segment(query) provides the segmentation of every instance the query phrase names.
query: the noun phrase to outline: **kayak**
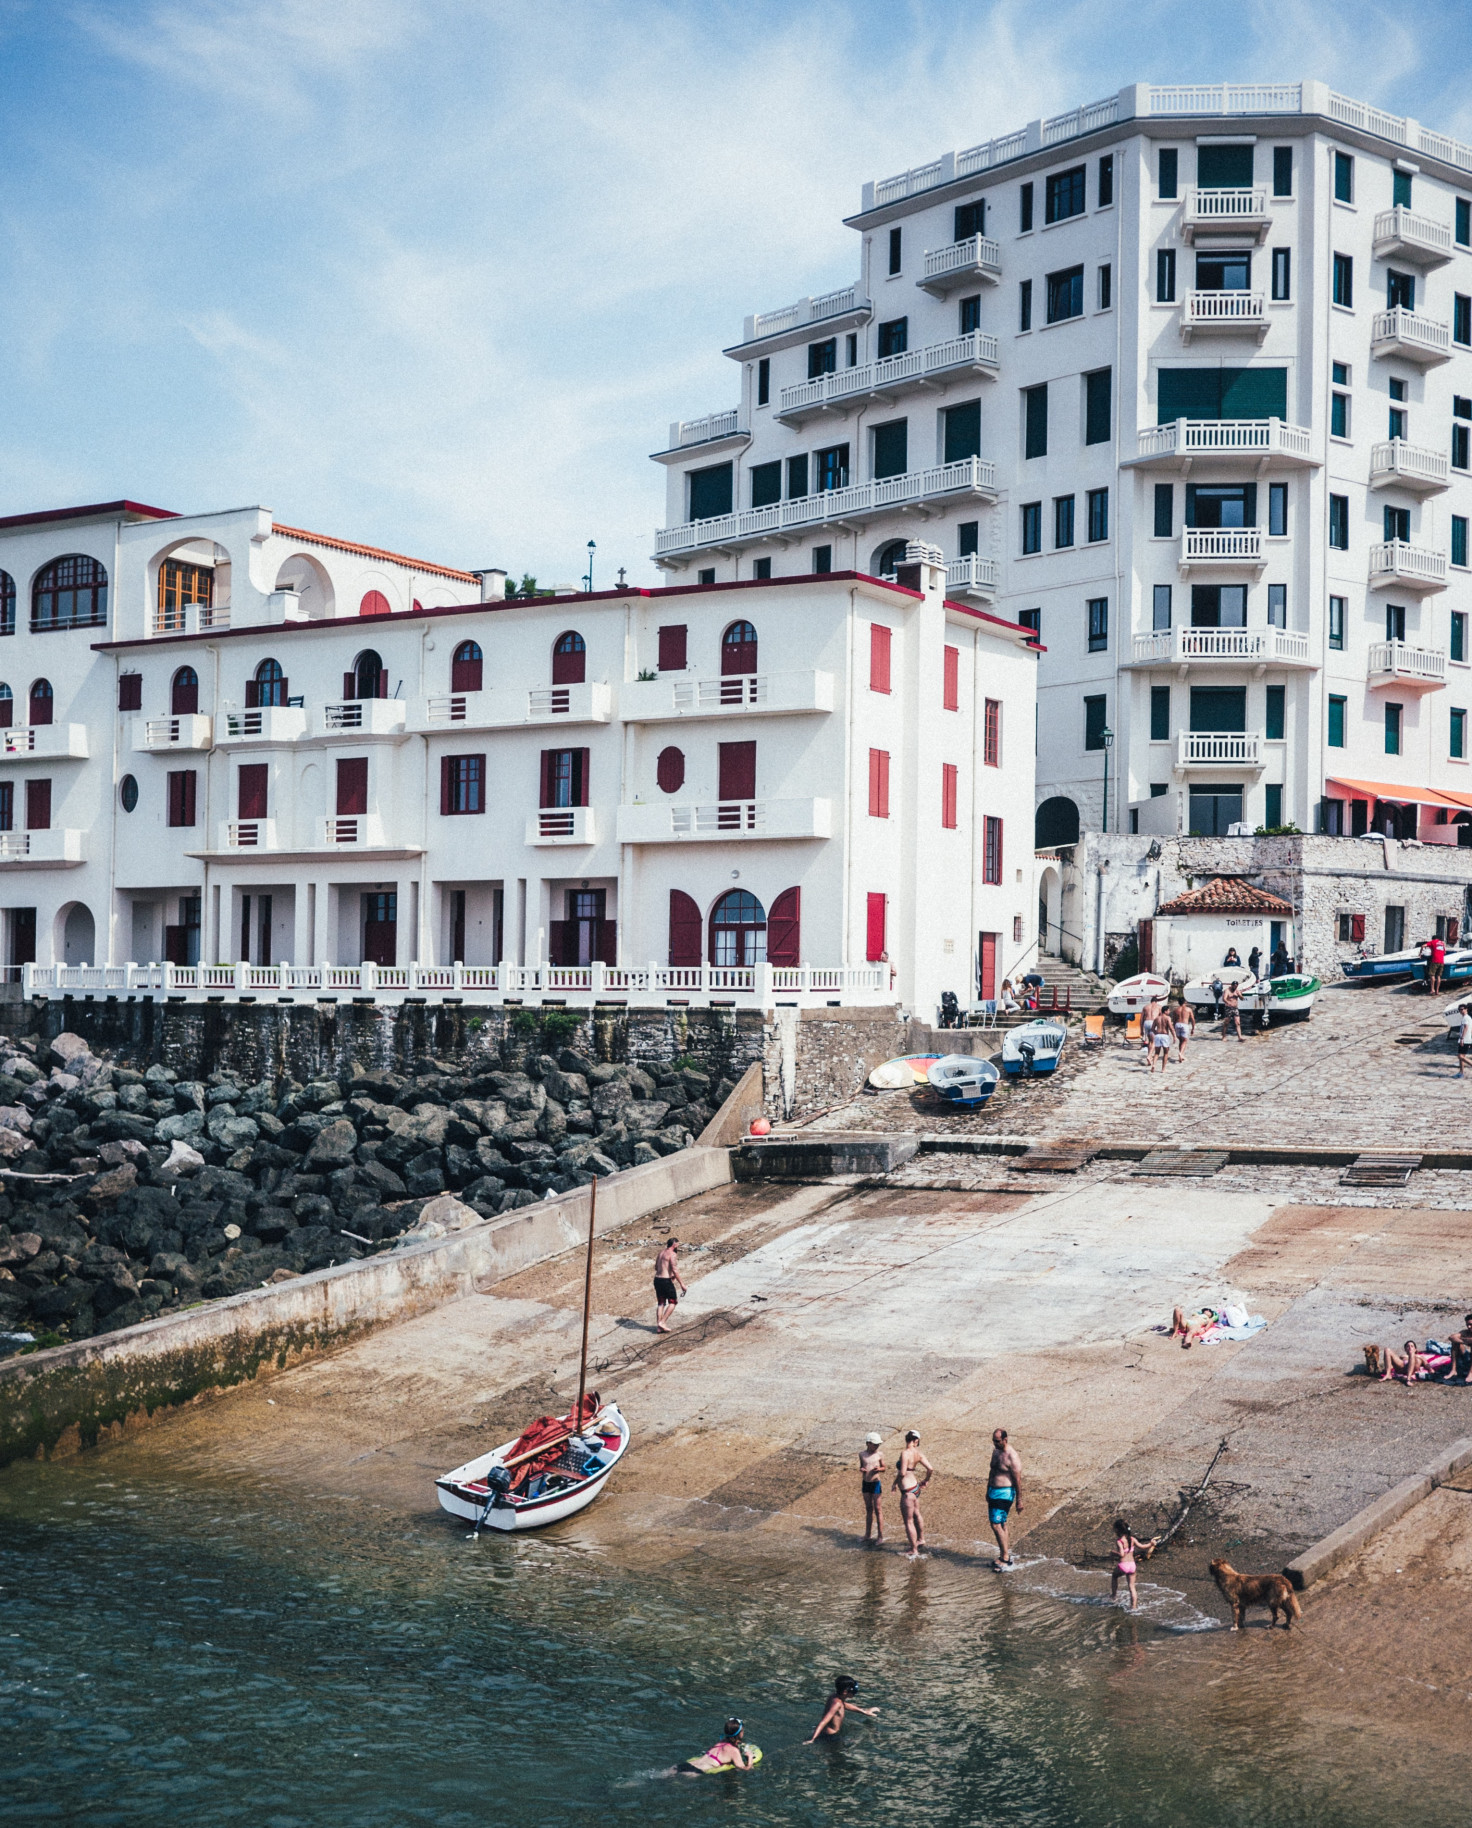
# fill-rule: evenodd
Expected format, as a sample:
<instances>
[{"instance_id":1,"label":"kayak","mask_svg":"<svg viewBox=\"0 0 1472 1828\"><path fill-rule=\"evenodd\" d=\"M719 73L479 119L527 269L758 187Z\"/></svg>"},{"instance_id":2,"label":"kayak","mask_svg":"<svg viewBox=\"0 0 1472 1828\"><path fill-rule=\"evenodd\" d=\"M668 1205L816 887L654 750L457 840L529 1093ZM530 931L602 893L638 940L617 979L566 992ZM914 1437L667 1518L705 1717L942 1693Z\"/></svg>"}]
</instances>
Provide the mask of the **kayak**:
<instances>
[{"instance_id":1,"label":"kayak","mask_svg":"<svg viewBox=\"0 0 1472 1828\"><path fill-rule=\"evenodd\" d=\"M1055 1071L1069 1032L1064 1022L1049 1018L1040 1018L1008 1031L1003 1042L1002 1067L1010 1075L1050 1074Z\"/></svg>"},{"instance_id":2,"label":"kayak","mask_svg":"<svg viewBox=\"0 0 1472 1828\"><path fill-rule=\"evenodd\" d=\"M928 1082L942 1097L955 1104L977 1106L983 1103L991 1096L1001 1076L998 1069L989 1059L964 1055L948 1055L933 1063L928 1072Z\"/></svg>"},{"instance_id":3,"label":"kayak","mask_svg":"<svg viewBox=\"0 0 1472 1828\"><path fill-rule=\"evenodd\" d=\"M884 1062L869 1074L867 1083L872 1088L882 1090L907 1089L927 1083L928 1069L944 1056L917 1055L900 1057Z\"/></svg>"},{"instance_id":4,"label":"kayak","mask_svg":"<svg viewBox=\"0 0 1472 1828\"><path fill-rule=\"evenodd\" d=\"M1113 1015L1129 1015L1137 1013L1149 1002L1166 999L1170 990L1169 981L1160 975L1150 972L1137 974L1118 983L1108 997L1107 1008Z\"/></svg>"}]
</instances>

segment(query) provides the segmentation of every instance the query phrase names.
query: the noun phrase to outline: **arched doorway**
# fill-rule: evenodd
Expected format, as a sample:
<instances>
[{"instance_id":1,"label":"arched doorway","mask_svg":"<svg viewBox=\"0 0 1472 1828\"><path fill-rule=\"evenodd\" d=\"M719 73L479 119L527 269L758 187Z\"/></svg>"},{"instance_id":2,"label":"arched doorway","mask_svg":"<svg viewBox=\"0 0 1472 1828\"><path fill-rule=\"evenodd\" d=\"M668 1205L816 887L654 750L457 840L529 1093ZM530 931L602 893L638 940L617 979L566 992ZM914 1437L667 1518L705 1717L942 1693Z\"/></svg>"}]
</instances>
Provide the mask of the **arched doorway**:
<instances>
[{"instance_id":1,"label":"arched doorway","mask_svg":"<svg viewBox=\"0 0 1472 1828\"><path fill-rule=\"evenodd\" d=\"M172 678L170 708L172 716L194 715L198 712L199 700L199 682L196 670L188 665L177 670Z\"/></svg>"},{"instance_id":2,"label":"arched doorway","mask_svg":"<svg viewBox=\"0 0 1472 1828\"><path fill-rule=\"evenodd\" d=\"M86 965L94 962L95 940L95 925L92 913L85 904L71 903L65 912L62 928L61 960L66 965Z\"/></svg>"},{"instance_id":3,"label":"arched doorway","mask_svg":"<svg viewBox=\"0 0 1472 1828\"><path fill-rule=\"evenodd\" d=\"M747 891L731 890L717 901L710 914L709 958L711 965L731 967L748 966L766 962L767 915L762 903Z\"/></svg>"},{"instance_id":4,"label":"arched doorway","mask_svg":"<svg viewBox=\"0 0 1472 1828\"><path fill-rule=\"evenodd\" d=\"M1080 833L1080 818L1076 803L1066 796L1048 798L1038 806L1035 817L1035 848L1040 849L1051 849L1077 844Z\"/></svg>"},{"instance_id":5,"label":"arched doorway","mask_svg":"<svg viewBox=\"0 0 1472 1828\"><path fill-rule=\"evenodd\" d=\"M1041 872L1038 883L1038 942L1040 952L1057 956L1061 953L1062 928L1062 887L1061 874L1056 868L1048 867Z\"/></svg>"},{"instance_id":6,"label":"arched doorway","mask_svg":"<svg viewBox=\"0 0 1472 1828\"><path fill-rule=\"evenodd\" d=\"M873 562L873 575L883 578L894 576L898 566L904 562L908 543L905 539L891 540L879 550Z\"/></svg>"},{"instance_id":7,"label":"arched doorway","mask_svg":"<svg viewBox=\"0 0 1472 1828\"><path fill-rule=\"evenodd\" d=\"M586 643L578 631L570 630L560 635L554 645L552 655L552 682L553 686L585 683L586 677Z\"/></svg>"},{"instance_id":8,"label":"arched doorway","mask_svg":"<svg viewBox=\"0 0 1472 1828\"><path fill-rule=\"evenodd\" d=\"M345 698L352 700L368 700L387 696L387 680L381 658L375 650L365 650L355 660L352 672L344 677Z\"/></svg>"}]
</instances>

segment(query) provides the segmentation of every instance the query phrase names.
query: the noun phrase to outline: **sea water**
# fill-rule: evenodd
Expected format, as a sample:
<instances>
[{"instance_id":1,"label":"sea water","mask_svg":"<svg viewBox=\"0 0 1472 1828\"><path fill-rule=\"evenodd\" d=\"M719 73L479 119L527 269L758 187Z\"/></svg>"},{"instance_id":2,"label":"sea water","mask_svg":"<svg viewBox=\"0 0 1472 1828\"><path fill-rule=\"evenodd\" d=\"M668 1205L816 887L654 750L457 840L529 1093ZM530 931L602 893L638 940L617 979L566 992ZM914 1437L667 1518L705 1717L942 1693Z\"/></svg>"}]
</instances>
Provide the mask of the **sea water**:
<instances>
[{"instance_id":1,"label":"sea water","mask_svg":"<svg viewBox=\"0 0 1472 1828\"><path fill-rule=\"evenodd\" d=\"M1109 1606L1107 1577L1043 1560L996 1578L975 1559L938 1553L917 1565L828 1536L744 1555L739 1531L706 1548L692 1532L673 1534L666 1568L631 1573L587 1515L544 1535L480 1536L431 1509L408 1523L329 1497L303 1497L243 1476L212 1480L145 1473L124 1449L0 1473L0 1822L252 1828L376 1828L399 1824L874 1824L878 1828L951 1828L1014 1824L1397 1824L1454 1819L1462 1774L1447 1757L1306 1714L1289 1637L1255 1631L1231 1639L1163 1578L1142 1582L1140 1615ZM766 1757L751 1774L677 1778L669 1767L712 1744L734 1710ZM837 1670L854 1674L879 1720L850 1719L839 1743L805 1747Z\"/></svg>"}]
</instances>

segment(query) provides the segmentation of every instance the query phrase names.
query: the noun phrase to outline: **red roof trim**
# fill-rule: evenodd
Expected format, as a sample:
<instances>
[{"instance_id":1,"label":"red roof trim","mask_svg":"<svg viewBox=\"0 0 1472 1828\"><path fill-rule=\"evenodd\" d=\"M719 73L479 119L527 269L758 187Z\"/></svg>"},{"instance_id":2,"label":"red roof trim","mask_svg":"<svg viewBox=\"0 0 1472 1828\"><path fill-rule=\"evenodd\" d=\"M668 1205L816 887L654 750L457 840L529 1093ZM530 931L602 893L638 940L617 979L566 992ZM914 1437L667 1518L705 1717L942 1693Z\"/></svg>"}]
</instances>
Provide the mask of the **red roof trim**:
<instances>
[{"instance_id":1,"label":"red roof trim","mask_svg":"<svg viewBox=\"0 0 1472 1828\"><path fill-rule=\"evenodd\" d=\"M998 626L1014 633L1019 633L1027 637L1025 644L1034 651L1039 653L1047 651L1046 646L1036 639L1034 631L1021 624L1012 622L972 606L959 603L951 599L946 599L946 608Z\"/></svg>"},{"instance_id":2,"label":"red roof trim","mask_svg":"<svg viewBox=\"0 0 1472 1828\"><path fill-rule=\"evenodd\" d=\"M181 518L176 512L148 506L128 500L110 502L44 511L28 514L0 517L0 529L48 524L79 519L131 515L143 519L163 520Z\"/></svg>"},{"instance_id":3,"label":"red roof trim","mask_svg":"<svg viewBox=\"0 0 1472 1828\"><path fill-rule=\"evenodd\" d=\"M332 550L338 550L387 561L430 575L442 576L473 583L477 581L476 574L418 560L395 552L312 532L273 521L272 531L285 537L319 545Z\"/></svg>"}]
</instances>

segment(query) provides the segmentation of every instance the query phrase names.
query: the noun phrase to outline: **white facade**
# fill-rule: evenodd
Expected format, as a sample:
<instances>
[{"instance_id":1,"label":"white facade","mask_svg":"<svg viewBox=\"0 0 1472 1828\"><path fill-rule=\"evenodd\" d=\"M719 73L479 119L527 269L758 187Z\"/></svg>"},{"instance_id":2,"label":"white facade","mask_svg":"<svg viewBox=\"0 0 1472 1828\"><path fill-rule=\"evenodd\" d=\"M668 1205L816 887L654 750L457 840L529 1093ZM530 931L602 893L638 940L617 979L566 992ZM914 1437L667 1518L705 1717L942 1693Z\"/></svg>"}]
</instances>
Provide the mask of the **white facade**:
<instances>
[{"instance_id":1,"label":"white facade","mask_svg":"<svg viewBox=\"0 0 1472 1828\"><path fill-rule=\"evenodd\" d=\"M1472 817L1472 659L1467 520L1472 517L1472 148L1309 83L1144 86L864 188L855 284L751 319L730 354L742 372L738 407L671 428L667 524L655 541L659 564L724 580L840 566L881 573L917 524L947 555L951 592L1039 628L1038 842L1066 842L1070 828L1222 831L1233 821L1345 832L1368 825L1447 844Z\"/></svg>"},{"instance_id":2,"label":"white facade","mask_svg":"<svg viewBox=\"0 0 1472 1828\"><path fill-rule=\"evenodd\" d=\"M34 989L234 996L445 992L500 1001L526 998L936 1004L943 990L975 995L979 968L1015 970L1030 948L1036 654L1021 630L945 597L945 571L919 554L898 584L851 576L508 601L501 572L463 573L282 526L263 508L183 519L116 505L0 523L0 568L14 581L12 633L0 646L15 713L0 738L0 866L6 963ZM47 596L48 567L72 554L106 570L106 599ZM183 554L196 604L179 604L180 577L159 568ZM878 774L888 803L870 808Z\"/></svg>"}]
</instances>

